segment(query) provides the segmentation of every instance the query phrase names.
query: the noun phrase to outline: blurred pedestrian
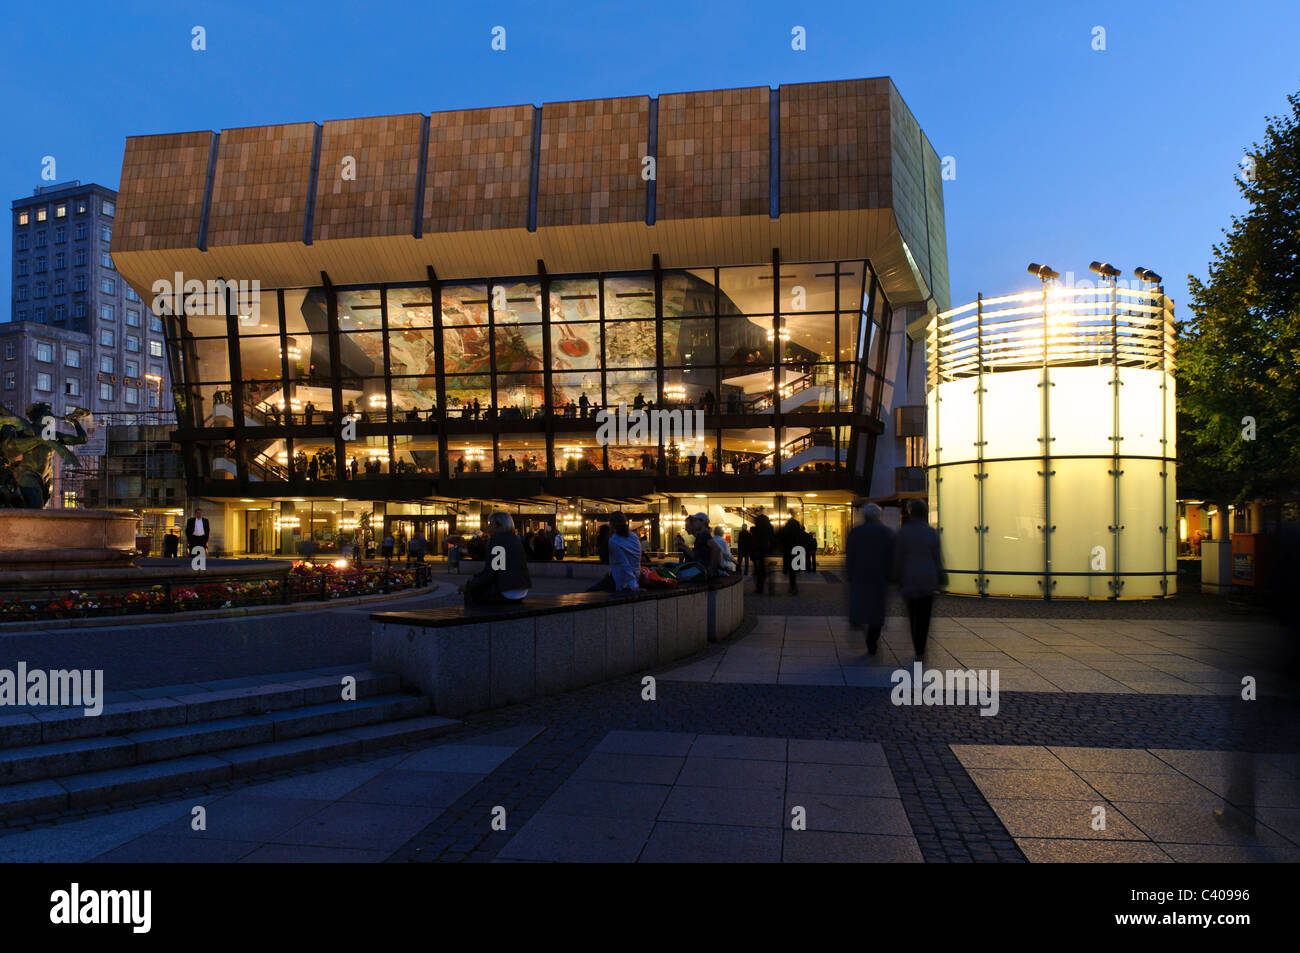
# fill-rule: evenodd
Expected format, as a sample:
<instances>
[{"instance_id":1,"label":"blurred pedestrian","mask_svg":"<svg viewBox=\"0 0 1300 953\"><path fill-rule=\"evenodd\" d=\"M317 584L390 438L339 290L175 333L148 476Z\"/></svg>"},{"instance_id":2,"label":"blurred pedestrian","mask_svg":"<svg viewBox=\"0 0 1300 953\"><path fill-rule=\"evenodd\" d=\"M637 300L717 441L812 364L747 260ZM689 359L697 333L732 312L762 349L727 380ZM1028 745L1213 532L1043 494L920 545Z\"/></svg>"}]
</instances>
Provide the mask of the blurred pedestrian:
<instances>
[{"instance_id":1,"label":"blurred pedestrian","mask_svg":"<svg viewBox=\"0 0 1300 953\"><path fill-rule=\"evenodd\" d=\"M918 659L923 658L927 642L934 597L942 587L947 585L947 575L941 556L939 534L928 524L926 503L919 499L911 499L907 503L908 518L895 537L894 574L907 607L914 650Z\"/></svg>"},{"instance_id":2,"label":"blurred pedestrian","mask_svg":"<svg viewBox=\"0 0 1300 953\"><path fill-rule=\"evenodd\" d=\"M891 576L894 554L894 533L881 522L882 509L874 504L866 504L860 507L862 521L851 529L846 540L846 576L848 584L850 625L864 629L868 654L876 654L885 619L889 580Z\"/></svg>"}]
</instances>

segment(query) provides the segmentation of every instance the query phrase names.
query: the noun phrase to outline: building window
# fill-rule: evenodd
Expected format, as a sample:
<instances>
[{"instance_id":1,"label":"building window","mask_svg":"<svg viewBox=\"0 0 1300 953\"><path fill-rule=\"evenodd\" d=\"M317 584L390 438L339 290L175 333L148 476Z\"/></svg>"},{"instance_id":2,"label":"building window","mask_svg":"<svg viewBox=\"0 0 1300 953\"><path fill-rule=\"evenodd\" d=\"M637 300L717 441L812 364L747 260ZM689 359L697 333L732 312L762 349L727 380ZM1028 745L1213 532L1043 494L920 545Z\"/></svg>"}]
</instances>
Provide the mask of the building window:
<instances>
[{"instance_id":1,"label":"building window","mask_svg":"<svg viewBox=\"0 0 1300 953\"><path fill-rule=\"evenodd\" d=\"M113 305L109 304L101 305L100 316L101 320L106 321L111 321L115 320L115 309Z\"/></svg>"},{"instance_id":2,"label":"building window","mask_svg":"<svg viewBox=\"0 0 1300 953\"><path fill-rule=\"evenodd\" d=\"M12 342L7 342L5 345L5 360L14 360L16 357L16 345Z\"/></svg>"},{"instance_id":3,"label":"building window","mask_svg":"<svg viewBox=\"0 0 1300 953\"><path fill-rule=\"evenodd\" d=\"M11 371L5 372L4 383L5 390L10 390L15 389L16 383L16 377L15 372Z\"/></svg>"},{"instance_id":4,"label":"building window","mask_svg":"<svg viewBox=\"0 0 1300 953\"><path fill-rule=\"evenodd\" d=\"M124 387L125 404L134 406L139 404L139 390L135 387Z\"/></svg>"},{"instance_id":5,"label":"building window","mask_svg":"<svg viewBox=\"0 0 1300 953\"><path fill-rule=\"evenodd\" d=\"M55 207L55 212L56 218L62 218L66 217L67 211L67 206L65 202L64 204L60 204Z\"/></svg>"},{"instance_id":6,"label":"building window","mask_svg":"<svg viewBox=\"0 0 1300 953\"><path fill-rule=\"evenodd\" d=\"M66 268L66 255L61 252L55 255L55 269L58 270Z\"/></svg>"},{"instance_id":7,"label":"building window","mask_svg":"<svg viewBox=\"0 0 1300 953\"><path fill-rule=\"evenodd\" d=\"M68 509L73 509L77 508L78 496L77 491L73 490L64 490L62 494L63 498L63 508ZM71 412L71 406L68 412Z\"/></svg>"},{"instance_id":8,"label":"building window","mask_svg":"<svg viewBox=\"0 0 1300 953\"><path fill-rule=\"evenodd\" d=\"M128 301L136 302L141 300L132 287L128 284L125 290L125 296Z\"/></svg>"},{"instance_id":9,"label":"building window","mask_svg":"<svg viewBox=\"0 0 1300 953\"><path fill-rule=\"evenodd\" d=\"M77 240L83 240L87 238L87 226L85 222L76 224L74 231L74 238Z\"/></svg>"},{"instance_id":10,"label":"building window","mask_svg":"<svg viewBox=\"0 0 1300 953\"><path fill-rule=\"evenodd\" d=\"M54 320L57 322L62 322L66 320L67 314L67 310L66 306L62 304L57 304L54 309Z\"/></svg>"},{"instance_id":11,"label":"building window","mask_svg":"<svg viewBox=\"0 0 1300 953\"><path fill-rule=\"evenodd\" d=\"M151 313L149 319L149 330L155 332L162 333L164 329L163 326L162 319L158 316Z\"/></svg>"},{"instance_id":12,"label":"building window","mask_svg":"<svg viewBox=\"0 0 1300 953\"><path fill-rule=\"evenodd\" d=\"M112 234L112 227L109 225L103 225L101 228L101 239L105 242L111 242Z\"/></svg>"},{"instance_id":13,"label":"building window","mask_svg":"<svg viewBox=\"0 0 1300 953\"><path fill-rule=\"evenodd\" d=\"M44 230L37 232L35 247L42 248L46 246L46 241L47 237L46 232Z\"/></svg>"},{"instance_id":14,"label":"building window","mask_svg":"<svg viewBox=\"0 0 1300 953\"><path fill-rule=\"evenodd\" d=\"M138 353L140 350L140 340L138 336L132 335L127 335L125 338L125 349L130 352Z\"/></svg>"},{"instance_id":15,"label":"building window","mask_svg":"<svg viewBox=\"0 0 1300 953\"><path fill-rule=\"evenodd\" d=\"M35 272L42 273L46 271L47 265L47 260L44 256L40 256L35 259Z\"/></svg>"},{"instance_id":16,"label":"building window","mask_svg":"<svg viewBox=\"0 0 1300 953\"><path fill-rule=\"evenodd\" d=\"M79 249L74 252L74 266L86 266L87 257L85 249Z\"/></svg>"},{"instance_id":17,"label":"building window","mask_svg":"<svg viewBox=\"0 0 1300 953\"><path fill-rule=\"evenodd\" d=\"M57 226L54 235L55 235L54 240L56 244L66 243L66 226Z\"/></svg>"},{"instance_id":18,"label":"building window","mask_svg":"<svg viewBox=\"0 0 1300 953\"><path fill-rule=\"evenodd\" d=\"M36 359L41 362L46 363L52 363L53 359L53 348L51 343L47 342L38 342L36 350Z\"/></svg>"},{"instance_id":19,"label":"building window","mask_svg":"<svg viewBox=\"0 0 1300 953\"><path fill-rule=\"evenodd\" d=\"M27 312L24 310L20 310L16 312L17 315L16 320L20 322L27 320Z\"/></svg>"},{"instance_id":20,"label":"building window","mask_svg":"<svg viewBox=\"0 0 1300 953\"><path fill-rule=\"evenodd\" d=\"M17 286L15 290L15 298L19 301L25 301L28 297L28 291L27 286L23 285L24 286Z\"/></svg>"},{"instance_id":21,"label":"building window","mask_svg":"<svg viewBox=\"0 0 1300 953\"><path fill-rule=\"evenodd\" d=\"M148 383L147 390L149 407L157 409L160 405L160 400L161 380L153 380ZM171 493L170 487L167 493Z\"/></svg>"},{"instance_id":22,"label":"building window","mask_svg":"<svg viewBox=\"0 0 1300 953\"><path fill-rule=\"evenodd\" d=\"M76 378L67 378L65 381L65 396L80 396L80 381Z\"/></svg>"},{"instance_id":23,"label":"building window","mask_svg":"<svg viewBox=\"0 0 1300 953\"><path fill-rule=\"evenodd\" d=\"M85 214L88 210L88 202L84 199L77 199L77 214Z\"/></svg>"},{"instance_id":24,"label":"building window","mask_svg":"<svg viewBox=\"0 0 1300 953\"><path fill-rule=\"evenodd\" d=\"M43 207L37 209L36 214L36 220L39 222L43 222L47 220L48 214L47 208Z\"/></svg>"},{"instance_id":25,"label":"building window","mask_svg":"<svg viewBox=\"0 0 1300 953\"><path fill-rule=\"evenodd\" d=\"M104 201L102 207L103 214L111 216L115 214L115 206L113 202Z\"/></svg>"},{"instance_id":26,"label":"building window","mask_svg":"<svg viewBox=\"0 0 1300 953\"><path fill-rule=\"evenodd\" d=\"M110 251L105 251L101 253L101 267L112 269L114 267Z\"/></svg>"},{"instance_id":27,"label":"building window","mask_svg":"<svg viewBox=\"0 0 1300 953\"><path fill-rule=\"evenodd\" d=\"M29 212L24 210L18 212L18 220L17 224L20 226L24 226L28 224L30 219Z\"/></svg>"},{"instance_id":28,"label":"building window","mask_svg":"<svg viewBox=\"0 0 1300 953\"><path fill-rule=\"evenodd\" d=\"M36 389L41 392L47 392L51 391L52 385L52 379L49 373L41 372L36 375Z\"/></svg>"},{"instance_id":29,"label":"building window","mask_svg":"<svg viewBox=\"0 0 1300 953\"><path fill-rule=\"evenodd\" d=\"M17 250L22 251L27 250L29 246L27 234L19 234L17 241Z\"/></svg>"},{"instance_id":30,"label":"building window","mask_svg":"<svg viewBox=\"0 0 1300 953\"><path fill-rule=\"evenodd\" d=\"M101 355L99 363L99 369L100 373L113 374L115 365L113 356L109 355Z\"/></svg>"},{"instance_id":31,"label":"building window","mask_svg":"<svg viewBox=\"0 0 1300 953\"><path fill-rule=\"evenodd\" d=\"M113 401L114 390L112 385L108 383L100 383L99 388L99 396L102 401Z\"/></svg>"},{"instance_id":32,"label":"building window","mask_svg":"<svg viewBox=\"0 0 1300 953\"><path fill-rule=\"evenodd\" d=\"M35 320L40 323L44 323L46 311L45 306L39 306L35 308L34 313Z\"/></svg>"},{"instance_id":33,"label":"building window","mask_svg":"<svg viewBox=\"0 0 1300 953\"><path fill-rule=\"evenodd\" d=\"M17 261L15 273L18 276L26 276L28 273L28 261L25 259Z\"/></svg>"},{"instance_id":34,"label":"building window","mask_svg":"<svg viewBox=\"0 0 1300 953\"><path fill-rule=\"evenodd\" d=\"M110 277L101 278L101 292L107 294L116 294L116 284L114 279Z\"/></svg>"},{"instance_id":35,"label":"building window","mask_svg":"<svg viewBox=\"0 0 1300 953\"><path fill-rule=\"evenodd\" d=\"M86 305L84 301L74 302L73 309L73 314L74 318L80 318L84 319L86 315Z\"/></svg>"},{"instance_id":36,"label":"building window","mask_svg":"<svg viewBox=\"0 0 1300 953\"><path fill-rule=\"evenodd\" d=\"M153 357L163 357L163 349L162 342L157 340L149 340L149 354Z\"/></svg>"},{"instance_id":37,"label":"building window","mask_svg":"<svg viewBox=\"0 0 1300 953\"><path fill-rule=\"evenodd\" d=\"M113 330L104 327L100 332L100 341L102 346L109 347L113 347L115 344L115 336Z\"/></svg>"},{"instance_id":38,"label":"building window","mask_svg":"<svg viewBox=\"0 0 1300 953\"><path fill-rule=\"evenodd\" d=\"M137 361L127 360L125 363L125 368L124 372L126 377L133 378L137 378L139 375L139 365Z\"/></svg>"},{"instance_id":39,"label":"building window","mask_svg":"<svg viewBox=\"0 0 1300 953\"><path fill-rule=\"evenodd\" d=\"M79 348L67 348L65 351L65 366L77 368L81 367L80 356L80 352Z\"/></svg>"},{"instance_id":40,"label":"building window","mask_svg":"<svg viewBox=\"0 0 1300 953\"><path fill-rule=\"evenodd\" d=\"M42 298L46 295L47 287L47 283L43 281L35 283L35 297Z\"/></svg>"},{"instance_id":41,"label":"building window","mask_svg":"<svg viewBox=\"0 0 1300 953\"><path fill-rule=\"evenodd\" d=\"M86 289L86 275L78 275L73 277L73 290L77 292L84 292Z\"/></svg>"},{"instance_id":42,"label":"building window","mask_svg":"<svg viewBox=\"0 0 1300 953\"><path fill-rule=\"evenodd\" d=\"M128 326L137 327L140 325L140 314L138 309L128 309L126 311L126 323Z\"/></svg>"},{"instance_id":43,"label":"building window","mask_svg":"<svg viewBox=\"0 0 1300 953\"><path fill-rule=\"evenodd\" d=\"M53 295L62 295L66 293L66 281L61 278L53 280Z\"/></svg>"}]
</instances>

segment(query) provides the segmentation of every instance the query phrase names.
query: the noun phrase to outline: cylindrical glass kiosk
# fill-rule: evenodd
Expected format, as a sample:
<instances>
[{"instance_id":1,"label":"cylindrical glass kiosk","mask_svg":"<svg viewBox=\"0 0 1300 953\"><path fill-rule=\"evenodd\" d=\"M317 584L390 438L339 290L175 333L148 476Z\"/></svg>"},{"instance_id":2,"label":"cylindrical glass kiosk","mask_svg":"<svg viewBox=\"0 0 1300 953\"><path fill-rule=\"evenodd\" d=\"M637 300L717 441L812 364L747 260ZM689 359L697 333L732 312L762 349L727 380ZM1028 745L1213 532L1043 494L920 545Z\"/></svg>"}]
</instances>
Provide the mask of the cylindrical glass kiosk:
<instances>
[{"instance_id":1,"label":"cylindrical glass kiosk","mask_svg":"<svg viewBox=\"0 0 1300 953\"><path fill-rule=\"evenodd\" d=\"M1099 288L1056 288L976 301L933 317L928 328L927 404L929 425L927 468L931 520L939 530L952 593L977 595L1128 599L1172 596L1176 590L1175 403L1172 303L1159 288L1128 289L1106 286Z\"/></svg>"}]
</instances>

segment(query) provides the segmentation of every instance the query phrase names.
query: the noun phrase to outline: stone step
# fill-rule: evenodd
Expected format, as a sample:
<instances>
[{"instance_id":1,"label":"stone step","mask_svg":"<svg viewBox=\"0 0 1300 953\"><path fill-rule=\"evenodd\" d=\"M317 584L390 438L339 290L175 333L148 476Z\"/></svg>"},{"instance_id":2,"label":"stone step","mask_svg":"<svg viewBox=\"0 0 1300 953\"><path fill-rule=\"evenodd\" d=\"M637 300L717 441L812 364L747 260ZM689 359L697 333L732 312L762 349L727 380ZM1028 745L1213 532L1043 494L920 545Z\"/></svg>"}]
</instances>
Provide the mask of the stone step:
<instances>
[{"instance_id":1,"label":"stone step","mask_svg":"<svg viewBox=\"0 0 1300 953\"><path fill-rule=\"evenodd\" d=\"M83 738L26 746L0 751L0 784L20 783L119 768L331 732L428 713L431 700L419 695L392 694L349 701L336 701L273 712L151 728L118 736Z\"/></svg>"},{"instance_id":2,"label":"stone step","mask_svg":"<svg viewBox=\"0 0 1300 953\"><path fill-rule=\"evenodd\" d=\"M362 725L313 735L164 760L0 786L0 819L25 818L235 779L432 738L456 728L460 721L426 714L395 721Z\"/></svg>"},{"instance_id":3,"label":"stone step","mask_svg":"<svg viewBox=\"0 0 1300 953\"><path fill-rule=\"evenodd\" d=\"M86 716L81 708L28 709L20 713L0 715L0 750L84 738L121 735L142 731L330 703L342 700L342 674L296 678L251 686L205 691L198 686L177 686L177 693L166 697L108 703L98 716ZM396 693L400 688L398 675L361 669L347 673L356 679L356 699Z\"/></svg>"}]
</instances>

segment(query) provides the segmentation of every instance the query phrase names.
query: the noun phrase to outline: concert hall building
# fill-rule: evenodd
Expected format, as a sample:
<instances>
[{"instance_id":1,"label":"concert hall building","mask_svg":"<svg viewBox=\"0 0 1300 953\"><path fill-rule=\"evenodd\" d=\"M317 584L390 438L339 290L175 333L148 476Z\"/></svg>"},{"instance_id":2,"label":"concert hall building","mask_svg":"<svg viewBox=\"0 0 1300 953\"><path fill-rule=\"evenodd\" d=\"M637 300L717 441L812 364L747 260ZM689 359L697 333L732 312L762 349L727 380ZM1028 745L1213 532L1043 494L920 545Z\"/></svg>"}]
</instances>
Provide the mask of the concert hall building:
<instances>
[{"instance_id":1,"label":"concert hall building","mask_svg":"<svg viewBox=\"0 0 1300 953\"><path fill-rule=\"evenodd\" d=\"M705 511L733 535L761 509L779 523L792 514L816 534L821 552L841 552L854 497L889 503L925 493L925 326L949 302L940 159L889 78L879 78L464 110L134 137L126 142L111 253L118 270L163 319L189 493L214 520L213 545L221 553L327 552L350 541L359 524L409 537L421 527L436 554L448 534L474 532L493 508L509 509L525 529L555 521L574 551L590 552L603 514L620 507L657 550L691 513ZM607 413L663 417L650 442L605 424Z\"/></svg>"}]
</instances>

